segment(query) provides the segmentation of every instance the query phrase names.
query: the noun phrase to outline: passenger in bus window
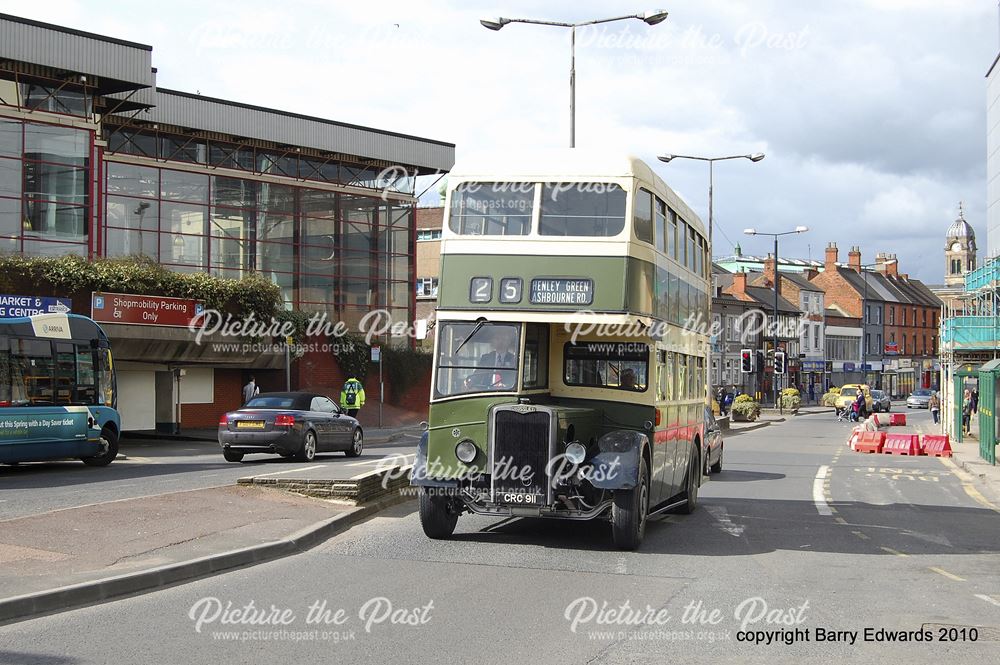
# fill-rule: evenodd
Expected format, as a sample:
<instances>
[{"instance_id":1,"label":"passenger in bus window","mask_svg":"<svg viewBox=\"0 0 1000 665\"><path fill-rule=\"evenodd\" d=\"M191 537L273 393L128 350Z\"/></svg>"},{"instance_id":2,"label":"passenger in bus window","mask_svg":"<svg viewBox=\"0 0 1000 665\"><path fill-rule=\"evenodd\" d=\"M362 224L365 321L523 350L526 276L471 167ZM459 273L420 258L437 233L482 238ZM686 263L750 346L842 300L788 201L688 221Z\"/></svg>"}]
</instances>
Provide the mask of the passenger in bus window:
<instances>
[{"instance_id":1,"label":"passenger in bus window","mask_svg":"<svg viewBox=\"0 0 1000 665\"><path fill-rule=\"evenodd\" d=\"M632 390L641 391L645 389L641 386L637 384L637 378L636 371L631 368L627 368L622 371L620 385L621 389L628 390Z\"/></svg>"}]
</instances>

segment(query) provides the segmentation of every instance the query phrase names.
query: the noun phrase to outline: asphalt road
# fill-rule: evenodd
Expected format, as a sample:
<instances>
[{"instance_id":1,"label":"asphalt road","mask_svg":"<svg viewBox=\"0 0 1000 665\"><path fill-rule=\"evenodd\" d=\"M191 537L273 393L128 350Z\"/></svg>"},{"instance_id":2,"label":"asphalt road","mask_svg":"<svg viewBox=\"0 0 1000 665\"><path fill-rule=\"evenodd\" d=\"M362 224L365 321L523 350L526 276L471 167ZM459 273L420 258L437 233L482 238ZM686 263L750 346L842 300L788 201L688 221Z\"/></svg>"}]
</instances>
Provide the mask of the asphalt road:
<instances>
[{"instance_id":1,"label":"asphalt road","mask_svg":"<svg viewBox=\"0 0 1000 665\"><path fill-rule=\"evenodd\" d=\"M120 451L129 458L102 468L89 467L78 461L27 463L14 467L0 465L0 521L66 508L181 491L231 485L242 477L253 475L323 478L347 478L376 468L383 457L408 455L411 462L419 436L406 434L402 439L389 443L366 446L360 457L348 459L343 453L320 453L312 463L291 462L277 456L252 455L246 457L244 463L229 463L223 460L218 444L213 442L141 440L123 443Z\"/></svg>"},{"instance_id":2,"label":"asphalt road","mask_svg":"<svg viewBox=\"0 0 1000 665\"><path fill-rule=\"evenodd\" d=\"M987 504L998 499L937 459L861 455L844 446L848 426L825 415L806 416L727 439L723 472L702 487L700 508L691 516L669 516L650 524L641 551L625 554L612 549L607 524L495 519L463 516L453 541L430 541L423 537L413 503L402 504L304 554L145 595L0 628L0 663L88 663L461 662L486 663L835 662L848 659L880 663L995 662L1000 652L1000 514ZM899 631L913 631L931 641L898 641ZM743 630L759 633L771 645L747 642ZM232 612L252 602L262 614ZM928 418L926 412L909 412L910 419Z\"/></svg>"}]
</instances>

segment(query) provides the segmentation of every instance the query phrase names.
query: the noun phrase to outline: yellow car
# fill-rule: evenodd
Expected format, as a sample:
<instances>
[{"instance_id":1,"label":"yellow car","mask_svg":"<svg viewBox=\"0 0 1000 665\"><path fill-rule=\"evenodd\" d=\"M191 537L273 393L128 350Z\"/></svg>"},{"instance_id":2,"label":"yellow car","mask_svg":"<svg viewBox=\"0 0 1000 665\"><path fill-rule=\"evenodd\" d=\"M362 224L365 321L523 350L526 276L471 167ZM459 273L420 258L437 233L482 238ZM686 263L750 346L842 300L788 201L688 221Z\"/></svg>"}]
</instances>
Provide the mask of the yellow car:
<instances>
[{"instance_id":1,"label":"yellow car","mask_svg":"<svg viewBox=\"0 0 1000 665\"><path fill-rule=\"evenodd\" d=\"M852 403L856 400L859 389L863 391L865 399L865 407L866 413L872 413L873 403L873 399L870 392L870 387L866 384L846 384L840 388L839 398L838 396L834 405L839 409L850 409Z\"/></svg>"}]
</instances>

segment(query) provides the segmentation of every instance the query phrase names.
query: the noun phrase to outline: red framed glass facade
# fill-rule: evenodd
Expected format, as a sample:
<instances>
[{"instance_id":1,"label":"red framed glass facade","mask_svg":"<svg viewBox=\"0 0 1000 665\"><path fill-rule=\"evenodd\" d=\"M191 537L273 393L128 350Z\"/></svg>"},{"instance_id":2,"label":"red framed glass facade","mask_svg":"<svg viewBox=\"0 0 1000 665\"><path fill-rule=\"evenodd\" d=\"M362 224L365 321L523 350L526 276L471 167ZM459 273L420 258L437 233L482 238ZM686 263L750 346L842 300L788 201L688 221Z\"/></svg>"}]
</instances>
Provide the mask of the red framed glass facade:
<instances>
[{"instance_id":1,"label":"red framed glass facade","mask_svg":"<svg viewBox=\"0 0 1000 665\"><path fill-rule=\"evenodd\" d=\"M262 273L280 286L286 307L309 311L324 311L353 327L372 309L389 309L395 321L412 321L412 279L415 247L414 206L367 196L342 193L301 186L105 160L105 214L103 244L105 256L145 255L173 270L205 273L236 279L250 272Z\"/></svg>"},{"instance_id":2,"label":"red framed glass facade","mask_svg":"<svg viewBox=\"0 0 1000 665\"><path fill-rule=\"evenodd\" d=\"M19 119L0 117L0 251L19 252L35 255L93 254L93 204L94 174L91 165L96 163L93 131L69 126L24 121Z\"/></svg>"}]
</instances>

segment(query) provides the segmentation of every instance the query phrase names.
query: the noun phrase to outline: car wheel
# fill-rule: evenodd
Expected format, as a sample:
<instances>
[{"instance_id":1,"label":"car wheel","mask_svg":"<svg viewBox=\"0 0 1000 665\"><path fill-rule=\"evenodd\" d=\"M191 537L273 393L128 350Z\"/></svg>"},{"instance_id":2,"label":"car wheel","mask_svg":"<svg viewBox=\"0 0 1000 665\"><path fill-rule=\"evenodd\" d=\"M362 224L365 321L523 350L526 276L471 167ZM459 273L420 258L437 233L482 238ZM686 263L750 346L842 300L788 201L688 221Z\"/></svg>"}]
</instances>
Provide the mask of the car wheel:
<instances>
[{"instance_id":1,"label":"car wheel","mask_svg":"<svg viewBox=\"0 0 1000 665\"><path fill-rule=\"evenodd\" d=\"M639 471L639 483L637 487L631 490L619 491L615 492L612 508L612 535L615 546L622 550L635 550L640 544L644 536L649 504L649 474L644 457L641 459Z\"/></svg>"},{"instance_id":2,"label":"car wheel","mask_svg":"<svg viewBox=\"0 0 1000 665\"><path fill-rule=\"evenodd\" d=\"M302 446L296 456L296 460L299 461L309 462L315 460L316 450L316 434L311 430L309 430L304 434Z\"/></svg>"},{"instance_id":3,"label":"car wheel","mask_svg":"<svg viewBox=\"0 0 1000 665\"><path fill-rule=\"evenodd\" d=\"M697 507L698 489L700 485L700 478L696 471L700 467L699 460L693 459L689 466L687 485L684 495L686 502L676 510L681 514L692 514ZM692 450L692 455L697 456L697 446Z\"/></svg>"},{"instance_id":4,"label":"car wheel","mask_svg":"<svg viewBox=\"0 0 1000 665\"><path fill-rule=\"evenodd\" d=\"M98 467L109 465L117 457L119 448L118 444L119 438L116 432L109 427L105 427L101 433L101 438L102 442L105 447L105 452L96 456L81 459L86 465Z\"/></svg>"},{"instance_id":5,"label":"car wheel","mask_svg":"<svg viewBox=\"0 0 1000 665\"><path fill-rule=\"evenodd\" d=\"M363 435L362 430L359 428L354 430L351 448L345 451L346 457L357 457L361 455L363 448Z\"/></svg>"},{"instance_id":6,"label":"car wheel","mask_svg":"<svg viewBox=\"0 0 1000 665\"><path fill-rule=\"evenodd\" d=\"M456 526L459 513L454 508L451 497L427 493L427 488L421 488L419 498L419 515L422 528L426 536L432 539L446 539L452 535Z\"/></svg>"},{"instance_id":7,"label":"car wheel","mask_svg":"<svg viewBox=\"0 0 1000 665\"><path fill-rule=\"evenodd\" d=\"M223 451L224 459L228 462L241 462L244 457L244 453L224 449Z\"/></svg>"},{"instance_id":8,"label":"car wheel","mask_svg":"<svg viewBox=\"0 0 1000 665\"><path fill-rule=\"evenodd\" d=\"M711 473L716 474L720 473L722 470L724 448L724 444L721 444L719 450L719 456L717 462L710 467Z\"/></svg>"}]
</instances>

